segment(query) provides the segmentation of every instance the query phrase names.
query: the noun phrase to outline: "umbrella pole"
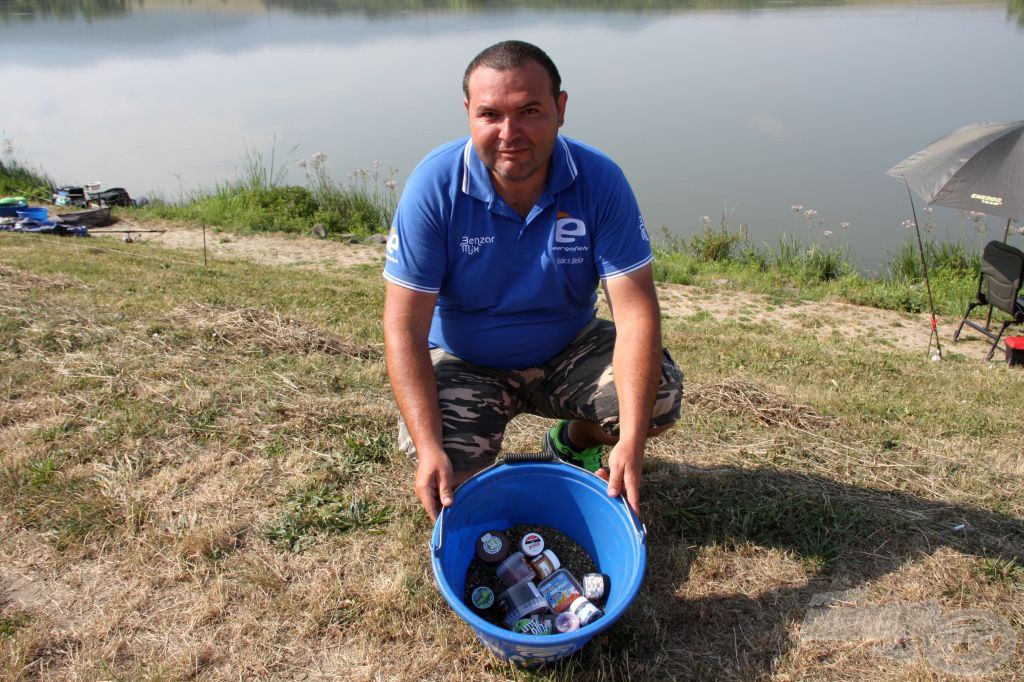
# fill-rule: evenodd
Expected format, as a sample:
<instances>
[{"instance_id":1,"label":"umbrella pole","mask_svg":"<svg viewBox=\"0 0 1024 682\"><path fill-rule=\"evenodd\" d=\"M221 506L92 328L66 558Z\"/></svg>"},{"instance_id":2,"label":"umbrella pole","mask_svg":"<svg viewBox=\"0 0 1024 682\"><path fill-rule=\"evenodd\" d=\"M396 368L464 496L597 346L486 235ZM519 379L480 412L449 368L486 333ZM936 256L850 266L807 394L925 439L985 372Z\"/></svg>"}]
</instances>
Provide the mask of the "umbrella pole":
<instances>
[{"instance_id":1,"label":"umbrella pole","mask_svg":"<svg viewBox=\"0 0 1024 682\"><path fill-rule=\"evenodd\" d=\"M912 213L922 266L923 275L925 281L931 319L931 334L929 338L929 343L928 352L930 352L931 346L931 339L933 335L936 343L936 357L940 362L942 358L942 351L939 336L937 329L937 323L926 258L915 208L911 191L905 177L903 177L906 186L911 205Z\"/></svg>"}]
</instances>

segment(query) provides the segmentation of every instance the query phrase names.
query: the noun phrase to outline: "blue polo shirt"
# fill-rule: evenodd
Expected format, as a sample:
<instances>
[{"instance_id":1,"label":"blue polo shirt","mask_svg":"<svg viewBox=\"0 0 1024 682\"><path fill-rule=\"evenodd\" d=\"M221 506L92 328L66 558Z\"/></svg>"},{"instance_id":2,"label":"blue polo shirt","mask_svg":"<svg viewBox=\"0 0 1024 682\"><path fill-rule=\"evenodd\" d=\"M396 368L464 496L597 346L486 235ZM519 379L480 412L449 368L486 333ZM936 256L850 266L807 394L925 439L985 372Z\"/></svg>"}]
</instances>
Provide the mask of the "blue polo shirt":
<instances>
[{"instance_id":1,"label":"blue polo shirt","mask_svg":"<svg viewBox=\"0 0 1024 682\"><path fill-rule=\"evenodd\" d=\"M502 369L524 368L542 364L562 351L594 316L599 281L628 273L652 261L650 242L634 195L621 169L600 151L561 135L556 139L546 189L524 221L495 191L489 175L468 137L445 144L430 153L412 172L399 203L387 243L384 276L388 281L413 290L438 294L429 337L429 344L475 364Z\"/></svg>"}]
</instances>

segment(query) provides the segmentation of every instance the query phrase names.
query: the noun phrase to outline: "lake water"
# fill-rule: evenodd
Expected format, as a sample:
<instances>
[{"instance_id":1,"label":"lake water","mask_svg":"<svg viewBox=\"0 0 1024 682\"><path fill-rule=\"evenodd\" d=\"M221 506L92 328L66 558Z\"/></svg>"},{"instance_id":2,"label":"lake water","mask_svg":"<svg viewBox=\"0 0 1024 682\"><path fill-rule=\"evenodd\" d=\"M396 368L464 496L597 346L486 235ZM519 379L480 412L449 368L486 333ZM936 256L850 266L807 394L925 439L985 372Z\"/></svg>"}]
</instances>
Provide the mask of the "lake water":
<instances>
[{"instance_id":1,"label":"lake water","mask_svg":"<svg viewBox=\"0 0 1024 682\"><path fill-rule=\"evenodd\" d=\"M335 179L379 161L384 172L393 167L399 187L422 155L437 144L466 133L460 78L466 63L485 45L515 37L541 45L558 64L569 99L564 132L612 154L630 177L649 226L687 237L702 230L701 216L748 226L752 241L774 244L782 233L848 248L862 268L874 269L907 237L900 223L911 215L906 190L883 171L918 149L968 122L1024 119L1024 79L1019 72L1024 46L1024 2L946 2L939 4L809 4L751 1L733 5L635 2L505 3L322 0L318 2L232 0L81 3L0 0L0 80L5 90L0 133L14 142L17 155L63 182L125 186L133 196L155 193L168 199L239 176L246 149L257 149L293 167L292 181L304 182L296 162L322 151ZM974 223L949 209L935 209L936 234L982 241ZM987 236L1002 235L1005 220L989 218ZM812 221L791 209L796 204L818 212Z\"/></svg>"}]
</instances>

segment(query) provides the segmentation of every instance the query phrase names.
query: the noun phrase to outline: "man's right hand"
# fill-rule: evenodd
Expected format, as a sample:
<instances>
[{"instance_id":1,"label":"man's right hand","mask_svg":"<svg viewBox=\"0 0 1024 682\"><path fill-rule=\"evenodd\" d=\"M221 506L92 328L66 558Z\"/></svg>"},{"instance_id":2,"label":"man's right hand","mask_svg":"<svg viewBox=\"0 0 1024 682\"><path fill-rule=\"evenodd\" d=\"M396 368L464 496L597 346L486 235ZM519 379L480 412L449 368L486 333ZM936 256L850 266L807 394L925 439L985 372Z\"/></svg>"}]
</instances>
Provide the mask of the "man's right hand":
<instances>
[{"instance_id":1,"label":"man's right hand","mask_svg":"<svg viewBox=\"0 0 1024 682\"><path fill-rule=\"evenodd\" d=\"M415 492L426 512L434 522L443 507L450 507L453 502L453 491L455 484L451 463L448 457L444 455L434 457L420 458L418 463L415 480Z\"/></svg>"}]
</instances>

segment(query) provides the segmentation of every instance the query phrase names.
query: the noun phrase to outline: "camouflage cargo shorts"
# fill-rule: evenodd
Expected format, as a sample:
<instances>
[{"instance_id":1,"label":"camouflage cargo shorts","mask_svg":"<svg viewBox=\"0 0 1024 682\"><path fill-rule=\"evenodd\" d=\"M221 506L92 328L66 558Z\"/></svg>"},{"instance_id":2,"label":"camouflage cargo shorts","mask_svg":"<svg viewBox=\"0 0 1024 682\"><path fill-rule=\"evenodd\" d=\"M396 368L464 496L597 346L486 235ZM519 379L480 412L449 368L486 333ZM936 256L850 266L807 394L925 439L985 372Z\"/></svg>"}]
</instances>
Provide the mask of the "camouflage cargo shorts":
<instances>
[{"instance_id":1,"label":"camouflage cargo shorts","mask_svg":"<svg viewBox=\"0 0 1024 682\"><path fill-rule=\"evenodd\" d=\"M618 401L612 375L612 355L615 339L615 327L611 321L595 319L560 354L544 365L518 370L500 370L472 364L437 348L430 351L437 382L442 421L443 445L455 471L476 471L492 463L500 449L506 426L516 415L526 413L554 419L583 419L599 424L609 435L618 433ZM683 374L667 351L663 351L661 378L651 418L651 428L667 425L678 420L683 390ZM401 450L415 461L415 447L403 420L399 417L399 442Z\"/></svg>"}]
</instances>

